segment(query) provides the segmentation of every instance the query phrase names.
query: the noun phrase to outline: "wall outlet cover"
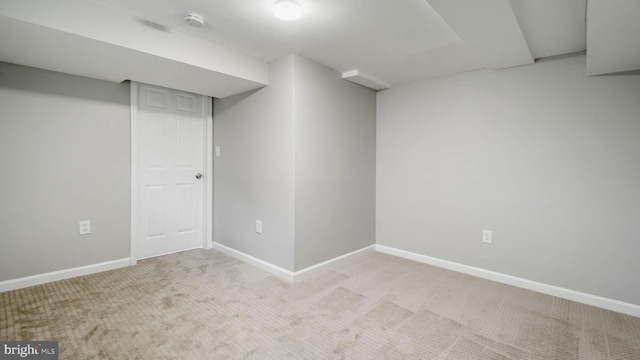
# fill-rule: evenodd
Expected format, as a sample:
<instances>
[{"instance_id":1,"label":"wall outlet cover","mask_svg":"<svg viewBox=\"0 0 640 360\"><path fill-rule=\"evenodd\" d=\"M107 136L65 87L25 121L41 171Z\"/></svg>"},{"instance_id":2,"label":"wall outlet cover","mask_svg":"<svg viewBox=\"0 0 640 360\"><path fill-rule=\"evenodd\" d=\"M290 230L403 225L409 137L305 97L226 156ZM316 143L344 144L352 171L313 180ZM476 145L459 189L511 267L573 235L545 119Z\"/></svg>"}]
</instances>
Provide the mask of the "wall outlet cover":
<instances>
[{"instance_id":1,"label":"wall outlet cover","mask_svg":"<svg viewBox=\"0 0 640 360\"><path fill-rule=\"evenodd\" d=\"M492 231L488 230L483 230L482 235L482 242L487 243L492 243Z\"/></svg>"},{"instance_id":2,"label":"wall outlet cover","mask_svg":"<svg viewBox=\"0 0 640 360\"><path fill-rule=\"evenodd\" d=\"M91 230L90 225L90 221L88 220L84 220L86 221L79 221L79 234L82 235L90 234Z\"/></svg>"}]
</instances>

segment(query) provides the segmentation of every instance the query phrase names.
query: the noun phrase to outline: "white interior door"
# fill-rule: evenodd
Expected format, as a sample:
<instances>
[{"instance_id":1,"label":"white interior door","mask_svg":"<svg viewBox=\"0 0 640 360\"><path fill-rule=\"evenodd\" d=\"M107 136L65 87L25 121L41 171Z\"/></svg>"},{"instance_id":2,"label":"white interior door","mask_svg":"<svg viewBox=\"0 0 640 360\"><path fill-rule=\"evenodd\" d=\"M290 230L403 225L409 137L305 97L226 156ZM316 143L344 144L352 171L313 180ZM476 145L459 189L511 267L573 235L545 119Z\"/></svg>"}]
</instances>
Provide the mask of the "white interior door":
<instances>
[{"instance_id":1,"label":"white interior door","mask_svg":"<svg viewBox=\"0 0 640 360\"><path fill-rule=\"evenodd\" d=\"M176 252L203 246L204 166L204 131L205 117L204 104L206 97L174 90L138 84L137 132L138 156L138 232L138 259Z\"/></svg>"}]
</instances>

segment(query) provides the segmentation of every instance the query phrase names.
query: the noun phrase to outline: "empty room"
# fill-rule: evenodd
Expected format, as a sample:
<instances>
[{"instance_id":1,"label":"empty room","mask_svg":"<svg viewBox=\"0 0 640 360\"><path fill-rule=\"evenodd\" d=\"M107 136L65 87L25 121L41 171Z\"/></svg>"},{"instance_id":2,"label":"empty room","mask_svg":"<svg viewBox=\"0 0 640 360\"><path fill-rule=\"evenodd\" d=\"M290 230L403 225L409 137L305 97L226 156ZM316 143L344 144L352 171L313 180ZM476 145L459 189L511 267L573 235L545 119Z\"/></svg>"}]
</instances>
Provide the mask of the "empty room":
<instances>
[{"instance_id":1,"label":"empty room","mask_svg":"<svg viewBox=\"0 0 640 360\"><path fill-rule=\"evenodd\" d=\"M0 0L0 359L231 359L640 360L640 0Z\"/></svg>"}]
</instances>

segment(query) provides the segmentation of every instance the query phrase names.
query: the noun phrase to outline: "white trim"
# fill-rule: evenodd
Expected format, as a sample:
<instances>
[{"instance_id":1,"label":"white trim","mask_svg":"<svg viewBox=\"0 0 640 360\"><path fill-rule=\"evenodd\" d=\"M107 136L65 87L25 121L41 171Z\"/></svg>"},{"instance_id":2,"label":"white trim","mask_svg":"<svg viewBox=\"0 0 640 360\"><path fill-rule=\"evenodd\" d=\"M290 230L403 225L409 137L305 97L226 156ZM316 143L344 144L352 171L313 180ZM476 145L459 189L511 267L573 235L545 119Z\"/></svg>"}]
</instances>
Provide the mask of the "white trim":
<instances>
[{"instance_id":1,"label":"white trim","mask_svg":"<svg viewBox=\"0 0 640 360\"><path fill-rule=\"evenodd\" d=\"M129 266L131 262L129 258L125 258L96 264L79 267L57 271L4 281L0 282L0 292L4 292L52 282L95 273L116 269Z\"/></svg>"},{"instance_id":2,"label":"white trim","mask_svg":"<svg viewBox=\"0 0 640 360\"><path fill-rule=\"evenodd\" d=\"M299 281L311 275L321 271L335 264L340 261L346 260L352 257L363 253L375 251L375 245L371 245L360 249L328 260L306 268L298 271L294 273L294 281Z\"/></svg>"},{"instance_id":3,"label":"white trim","mask_svg":"<svg viewBox=\"0 0 640 360\"><path fill-rule=\"evenodd\" d=\"M375 245L373 245L342 255L295 272L290 271L257 258L221 244L214 242L212 244L212 248L234 258L249 264L255 266L272 274L283 280L291 283L302 280L313 274L323 270L339 261L342 261L365 252L374 251L375 249Z\"/></svg>"},{"instance_id":4,"label":"white trim","mask_svg":"<svg viewBox=\"0 0 640 360\"><path fill-rule=\"evenodd\" d=\"M204 158L205 166L204 172L205 176L204 201L204 242L203 247L206 249L211 249L213 242L213 176L214 172L213 165L213 112L212 103L213 99L210 97L204 97L205 107L205 117L206 117L204 126L205 136L205 154Z\"/></svg>"},{"instance_id":5,"label":"white trim","mask_svg":"<svg viewBox=\"0 0 640 360\"><path fill-rule=\"evenodd\" d=\"M138 219L137 215L138 211L138 128L137 110L138 104L138 84L132 80L130 83L130 105L131 109L130 132L131 171L131 196L130 200L131 204L131 215L130 251L130 265L137 265L138 234Z\"/></svg>"},{"instance_id":6,"label":"white trim","mask_svg":"<svg viewBox=\"0 0 640 360\"><path fill-rule=\"evenodd\" d=\"M257 267L270 273L285 281L290 282L294 282L294 273L265 261L218 243L214 242L212 245L212 249L219 251L229 256L237 259L244 262Z\"/></svg>"},{"instance_id":7,"label":"white trim","mask_svg":"<svg viewBox=\"0 0 640 360\"><path fill-rule=\"evenodd\" d=\"M470 266L394 248L381 245L375 245L376 251L387 254L400 257L419 262L454 271L526 289L577 302L598 307L617 312L637 317L640 317L640 305L633 304L576 291L556 286L533 281L509 275Z\"/></svg>"}]
</instances>

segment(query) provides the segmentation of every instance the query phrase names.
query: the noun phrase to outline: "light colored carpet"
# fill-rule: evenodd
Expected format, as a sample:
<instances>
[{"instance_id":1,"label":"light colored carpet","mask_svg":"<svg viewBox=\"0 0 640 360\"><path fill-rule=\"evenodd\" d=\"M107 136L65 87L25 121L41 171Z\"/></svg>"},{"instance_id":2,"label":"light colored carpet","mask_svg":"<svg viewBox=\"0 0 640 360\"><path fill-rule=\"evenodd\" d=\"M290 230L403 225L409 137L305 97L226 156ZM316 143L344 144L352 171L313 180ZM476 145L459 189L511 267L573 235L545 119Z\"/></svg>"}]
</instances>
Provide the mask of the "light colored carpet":
<instances>
[{"instance_id":1,"label":"light colored carpet","mask_svg":"<svg viewBox=\"0 0 640 360\"><path fill-rule=\"evenodd\" d=\"M60 359L475 359L590 359L640 359L640 319L378 253L367 253L340 263L303 282L288 285L265 272L211 250L194 250L142 261L135 266L0 294L0 340L60 340Z\"/></svg>"}]
</instances>

